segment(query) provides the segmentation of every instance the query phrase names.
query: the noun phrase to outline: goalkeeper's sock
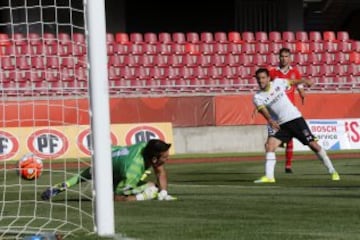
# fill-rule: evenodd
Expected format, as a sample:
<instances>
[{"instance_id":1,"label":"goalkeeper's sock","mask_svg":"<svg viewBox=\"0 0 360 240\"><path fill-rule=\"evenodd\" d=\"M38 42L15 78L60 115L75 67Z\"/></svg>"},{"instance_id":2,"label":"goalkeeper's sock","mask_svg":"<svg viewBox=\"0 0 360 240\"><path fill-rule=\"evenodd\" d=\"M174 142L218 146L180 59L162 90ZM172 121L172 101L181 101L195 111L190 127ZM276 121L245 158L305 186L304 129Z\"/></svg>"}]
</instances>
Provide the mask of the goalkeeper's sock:
<instances>
[{"instance_id":1,"label":"goalkeeper's sock","mask_svg":"<svg viewBox=\"0 0 360 240\"><path fill-rule=\"evenodd\" d=\"M265 172L266 177L269 179L274 179L274 173L276 162L276 157L275 152L267 152L266 155Z\"/></svg>"},{"instance_id":2,"label":"goalkeeper's sock","mask_svg":"<svg viewBox=\"0 0 360 240\"><path fill-rule=\"evenodd\" d=\"M80 182L91 179L91 169L90 167L84 170L79 174L72 177L65 181L66 185L68 188L73 186L79 183Z\"/></svg>"},{"instance_id":3,"label":"goalkeeper's sock","mask_svg":"<svg viewBox=\"0 0 360 240\"><path fill-rule=\"evenodd\" d=\"M318 157L323 163L327 168L330 174L334 173L335 172L336 172L331 161L326 152L322 147L319 152L316 153L316 154Z\"/></svg>"}]
</instances>

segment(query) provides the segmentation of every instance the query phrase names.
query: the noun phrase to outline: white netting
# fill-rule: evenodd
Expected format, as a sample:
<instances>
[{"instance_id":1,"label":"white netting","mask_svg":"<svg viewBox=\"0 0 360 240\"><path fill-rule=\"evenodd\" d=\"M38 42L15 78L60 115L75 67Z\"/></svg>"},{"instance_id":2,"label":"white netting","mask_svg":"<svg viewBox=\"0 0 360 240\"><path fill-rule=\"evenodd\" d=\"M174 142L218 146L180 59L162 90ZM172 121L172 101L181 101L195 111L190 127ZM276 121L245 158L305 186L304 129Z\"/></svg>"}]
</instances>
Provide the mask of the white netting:
<instances>
[{"instance_id":1,"label":"white netting","mask_svg":"<svg viewBox=\"0 0 360 240\"><path fill-rule=\"evenodd\" d=\"M2 182L0 186L0 239L21 239L27 235L42 232L59 232L65 237L74 234L87 234L93 231L93 219L91 185L86 183L65 192L48 201L42 201L40 195L45 189L76 174L89 165L88 139L89 128L87 86L87 65L84 11L83 0L0 0L0 87L1 103L0 120L1 124L0 135L0 177ZM32 181L23 180L16 174L15 165L17 159L30 151L44 159L44 172L38 180Z\"/></svg>"}]
</instances>

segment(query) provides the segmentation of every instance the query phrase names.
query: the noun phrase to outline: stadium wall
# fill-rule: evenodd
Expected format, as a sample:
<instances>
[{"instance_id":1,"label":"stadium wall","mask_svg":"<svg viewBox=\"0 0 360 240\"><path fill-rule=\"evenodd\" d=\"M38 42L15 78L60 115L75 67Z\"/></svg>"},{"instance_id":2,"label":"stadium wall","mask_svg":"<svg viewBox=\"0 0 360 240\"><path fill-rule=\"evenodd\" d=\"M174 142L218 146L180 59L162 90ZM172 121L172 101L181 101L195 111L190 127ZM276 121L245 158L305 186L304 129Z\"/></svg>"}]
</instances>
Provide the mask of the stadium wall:
<instances>
[{"instance_id":1,"label":"stadium wall","mask_svg":"<svg viewBox=\"0 0 360 240\"><path fill-rule=\"evenodd\" d=\"M236 152L252 152L262 150L266 135L265 122L259 114L254 117L252 115L254 108L251 94L230 96L208 96L140 98L112 98L110 102L112 124L129 123L151 123L168 122L172 123L176 153ZM88 106L88 100L83 99L39 100L35 102L23 100L5 101L1 102L0 122L2 127L23 127L46 126L50 123L54 127L65 121L70 125L75 123L85 125L89 123ZM360 119L360 93L335 93L317 94L313 93L307 95L305 105L297 104L307 119Z\"/></svg>"}]
</instances>

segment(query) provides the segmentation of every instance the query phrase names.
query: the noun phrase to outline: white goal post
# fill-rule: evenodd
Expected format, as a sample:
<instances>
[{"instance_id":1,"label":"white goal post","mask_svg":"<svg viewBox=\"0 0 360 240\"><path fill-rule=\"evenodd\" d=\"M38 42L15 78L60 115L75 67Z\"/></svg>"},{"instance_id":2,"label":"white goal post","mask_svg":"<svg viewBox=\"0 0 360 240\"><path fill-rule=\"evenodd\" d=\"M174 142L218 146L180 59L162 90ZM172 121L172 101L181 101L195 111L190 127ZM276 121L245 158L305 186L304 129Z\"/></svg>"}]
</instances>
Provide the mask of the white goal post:
<instances>
[{"instance_id":1,"label":"white goal post","mask_svg":"<svg viewBox=\"0 0 360 240\"><path fill-rule=\"evenodd\" d=\"M105 11L104 0L88 0L87 5L88 33L90 69L90 89L91 109L93 148L93 156L95 195L96 232L101 236L108 236L114 235L114 210L112 181L112 168L110 146L111 146L110 135L110 123L109 102L106 45L106 34Z\"/></svg>"}]
</instances>

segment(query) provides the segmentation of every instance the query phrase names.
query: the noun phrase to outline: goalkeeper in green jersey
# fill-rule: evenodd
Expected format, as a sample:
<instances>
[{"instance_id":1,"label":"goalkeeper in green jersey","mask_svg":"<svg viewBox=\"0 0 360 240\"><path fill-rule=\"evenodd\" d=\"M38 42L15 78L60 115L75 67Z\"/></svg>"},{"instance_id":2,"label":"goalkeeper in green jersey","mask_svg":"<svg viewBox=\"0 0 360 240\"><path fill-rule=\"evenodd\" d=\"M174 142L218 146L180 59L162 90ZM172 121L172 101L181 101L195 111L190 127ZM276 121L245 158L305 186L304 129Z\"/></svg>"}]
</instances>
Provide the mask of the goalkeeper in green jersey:
<instances>
[{"instance_id":1,"label":"goalkeeper in green jersey","mask_svg":"<svg viewBox=\"0 0 360 240\"><path fill-rule=\"evenodd\" d=\"M173 200L177 199L167 193L167 174L163 164L169 159L169 149L172 145L157 139L153 139L146 143L140 143L129 146L112 146L113 184L114 194L114 201L128 201L157 199L160 200ZM48 200L69 188L83 181L92 179L91 167L89 167L81 172L81 173L70 178L64 182L60 183L48 188L42 193L41 198L44 200ZM157 184L150 182L144 182L145 178L150 174L150 168L152 167L156 175L157 180Z\"/></svg>"}]
</instances>

